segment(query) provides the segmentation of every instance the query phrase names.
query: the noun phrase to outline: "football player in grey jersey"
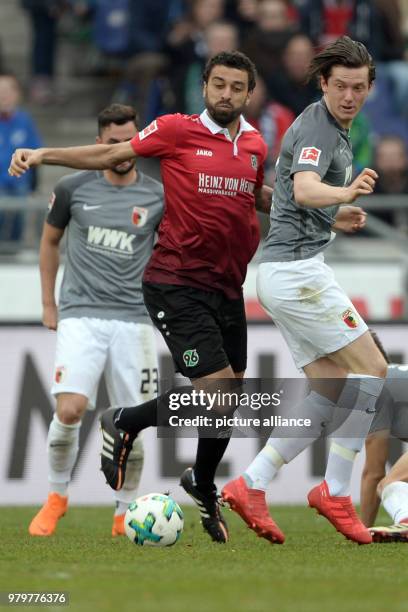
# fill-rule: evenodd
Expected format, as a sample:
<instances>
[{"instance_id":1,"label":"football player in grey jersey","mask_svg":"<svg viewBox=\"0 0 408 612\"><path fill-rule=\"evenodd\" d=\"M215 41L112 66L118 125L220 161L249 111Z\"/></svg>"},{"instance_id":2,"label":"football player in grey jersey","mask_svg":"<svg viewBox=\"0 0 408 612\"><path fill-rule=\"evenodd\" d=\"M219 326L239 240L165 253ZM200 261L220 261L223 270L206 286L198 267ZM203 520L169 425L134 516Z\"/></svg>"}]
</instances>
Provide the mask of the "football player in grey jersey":
<instances>
[{"instance_id":1,"label":"football player in grey jersey","mask_svg":"<svg viewBox=\"0 0 408 612\"><path fill-rule=\"evenodd\" d=\"M361 483L361 509L362 519L366 526L370 526L374 524L379 506L381 502L393 521L392 525L385 527L371 527L370 531L375 542L403 541L408 542L408 452L403 453L386 475L386 467L390 436L398 439L404 442L408 442L408 365L391 364L388 356L376 334L372 332L375 341L389 364L385 385L377 403L375 417L365 444L366 454Z\"/></svg>"},{"instance_id":2,"label":"football player in grey jersey","mask_svg":"<svg viewBox=\"0 0 408 612\"><path fill-rule=\"evenodd\" d=\"M58 521L66 512L68 505L68 486L77 456L81 420L87 408L94 408L98 383L104 372L110 403L116 406L128 406L151 399L157 392L157 359L153 327L143 302L141 280L145 266L152 252L155 236L163 212L163 189L160 183L136 169L135 160L130 160L104 171L84 171L66 176L59 181L51 198L40 246L40 265L44 326L57 331L57 340L54 377L52 391L56 398L56 410L49 428L47 444L49 491L48 499L29 525L29 533L34 536L48 536L55 532ZM136 114L132 107L113 104L98 115L98 143L113 144L131 140L137 131ZM112 536L122 535L124 530L123 518L129 502L135 498L143 462L142 441L138 437L134 442L124 485L121 491L115 492L116 506L112 529ZM60 243L64 233L67 237L65 266L58 307L55 301L55 285L59 262Z\"/></svg>"},{"instance_id":3,"label":"football player in grey jersey","mask_svg":"<svg viewBox=\"0 0 408 612\"><path fill-rule=\"evenodd\" d=\"M349 215L348 204L373 192L377 175L374 170L366 168L352 181L352 154L349 132L352 121L365 102L375 77L375 67L365 45L342 36L317 55L311 62L310 78L317 77L323 93L322 99L306 108L285 134L277 164L270 227L257 277L257 287L259 300L283 334L297 365L310 380L331 379L324 385L312 384L312 391L294 411L311 417L312 427L301 437L290 437L277 430L242 476L225 485L222 496L258 535L274 542L283 542L285 537L269 515L265 500L265 490L283 464L288 463L322 433L324 425L332 420L336 405L347 408L347 417L332 439L325 479L308 494L308 502L346 537L362 544L372 543L371 535L355 512L350 496L350 480L355 457L362 447L375 411L375 404L383 387L387 364L348 297L335 280L333 272L324 262L324 252L334 237L332 230L344 214ZM364 225L363 215L356 210L356 225Z\"/></svg>"}]
</instances>

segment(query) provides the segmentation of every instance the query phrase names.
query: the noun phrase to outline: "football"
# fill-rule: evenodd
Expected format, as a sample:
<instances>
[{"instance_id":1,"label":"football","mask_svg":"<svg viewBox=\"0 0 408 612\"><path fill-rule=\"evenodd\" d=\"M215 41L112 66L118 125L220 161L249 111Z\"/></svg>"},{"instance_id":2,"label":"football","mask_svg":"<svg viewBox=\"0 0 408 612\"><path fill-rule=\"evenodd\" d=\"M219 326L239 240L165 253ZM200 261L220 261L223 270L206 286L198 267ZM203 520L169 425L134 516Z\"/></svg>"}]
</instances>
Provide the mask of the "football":
<instances>
[{"instance_id":1,"label":"football","mask_svg":"<svg viewBox=\"0 0 408 612\"><path fill-rule=\"evenodd\" d=\"M152 493L140 497L130 504L125 516L125 529L127 537L135 544L141 546L152 546L161 547L174 545L178 540L183 530L184 520L183 512L180 507L170 496L158 493Z\"/></svg>"}]
</instances>

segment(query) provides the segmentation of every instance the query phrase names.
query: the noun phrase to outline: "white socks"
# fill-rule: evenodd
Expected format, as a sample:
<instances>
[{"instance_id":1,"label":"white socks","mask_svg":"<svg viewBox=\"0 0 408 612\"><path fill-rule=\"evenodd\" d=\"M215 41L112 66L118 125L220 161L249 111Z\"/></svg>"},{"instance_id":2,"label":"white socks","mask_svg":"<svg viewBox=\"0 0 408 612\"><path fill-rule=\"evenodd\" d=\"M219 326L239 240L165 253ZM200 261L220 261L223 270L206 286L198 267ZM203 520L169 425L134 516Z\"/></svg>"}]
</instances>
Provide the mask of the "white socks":
<instances>
[{"instance_id":1,"label":"white socks","mask_svg":"<svg viewBox=\"0 0 408 612\"><path fill-rule=\"evenodd\" d=\"M330 448L325 478L331 496L350 496L350 484L353 466L356 455L361 450L375 414L375 406L378 398L381 393L385 380L381 378L363 375L349 374L343 391L339 399L339 412L342 422L331 439L332 443Z\"/></svg>"},{"instance_id":2,"label":"white socks","mask_svg":"<svg viewBox=\"0 0 408 612\"><path fill-rule=\"evenodd\" d=\"M280 427L275 427L274 434L247 469L243 476L250 488L265 490L283 464L288 463L315 440L319 438L324 424L331 420L335 406L330 400L312 390L303 401L290 410L290 414L282 414L283 417L307 418L311 419L311 426L305 429L305 437L286 437L289 432L288 428ZM280 432L283 437L278 437Z\"/></svg>"},{"instance_id":3,"label":"white socks","mask_svg":"<svg viewBox=\"0 0 408 612\"><path fill-rule=\"evenodd\" d=\"M79 447L79 433L81 422L71 425L63 424L55 413L49 428L47 443L47 449L49 468L49 487L51 492L56 492L63 496L67 495L68 485L71 479L71 474L77 458Z\"/></svg>"},{"instance_id":4,"label":"white socks","mask_svg":"<svg viewBox=\"0 0 408 612\"><path fill-rule=\"evenodd\" d=\"M55 412L49 428L47 442L49 490L64 496L67 495L68 487L71 480L71 474L77 458L79 449L79 434L81 422L71 425L67 425L61 422ZM137 496L137 490L140 480L144 459L142 439L138 437L133 443L133 447L128 459L125 482L123 488L119 491L115 491L114 495L116 502L115 514L124 514L128 506Z\"/></svg>"},{"instance_id":5,"label":"white socks","mask_svg":"<svg viewBox=\"0 0 408 612\"><path fill-rule=\"evenodd\" d=\"M385 486L382 492L381 498L384 507L390 516L394 525L404 520L408 520L408 482L396 481Z\"/></svg>"}]
</instances>

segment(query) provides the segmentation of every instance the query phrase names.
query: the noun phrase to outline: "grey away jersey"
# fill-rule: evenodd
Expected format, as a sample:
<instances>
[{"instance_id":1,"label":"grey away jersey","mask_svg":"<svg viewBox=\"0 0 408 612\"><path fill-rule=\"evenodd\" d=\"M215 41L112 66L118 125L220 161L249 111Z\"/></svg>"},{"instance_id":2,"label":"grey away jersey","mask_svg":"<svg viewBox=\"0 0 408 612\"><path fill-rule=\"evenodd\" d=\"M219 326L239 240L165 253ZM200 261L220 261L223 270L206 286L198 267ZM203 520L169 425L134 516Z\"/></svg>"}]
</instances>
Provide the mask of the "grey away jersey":
<instances>
[{"instance_id":1,"label":"grey away jersey","mask_svg":"<svg viewBox=\"0 0 408 612\"><path fill-rule=\"evenodd\" d=\"M352 152L347 130L342 128L330 114L323 99L307 107L287 131L282 142L280 156L276 165L276 177L273 194L269 232L264 245L261 262L280 261L290 261L310 258L327 247L332 238L331 228L339 206L333 206L321 210L298 206L294 199L293 176L296 172L311 171L318 173L324 183L333 186L347 186L352 180Z\"/></svg>"},{"instance_id":2,"label":"grey away jersey","mask_svg":"<svg viewBox=\"0 0 408 612\"><path fill-rule=\"evenodd\" d=\"M59 318L78 317L92 317L133 322L151 322L143 301L141 282L144 269L153 249L155 232L160 222L163 210L163 187L159 182L138 171L138 179L134 184L121 187L113 185L106 180L102 172L84 171L64 177L57 183L51 202L51 206L46 221L54 227L66 230L66 263L59 301Z\"/></svg>"},{"instance_id":3,"label":"grey away jersey","mask_svg":"<svg viewBox=\"0 0 408 612\"><path fill-rule=\"evenodd\" d=\"M386 381L382 392L377 402L376 407L377 411L370 429L371 432L388 429L394 437L404 440L408 440L408 365L402 365L392 364L388 366Z\"/></svg>"}]
</instances>

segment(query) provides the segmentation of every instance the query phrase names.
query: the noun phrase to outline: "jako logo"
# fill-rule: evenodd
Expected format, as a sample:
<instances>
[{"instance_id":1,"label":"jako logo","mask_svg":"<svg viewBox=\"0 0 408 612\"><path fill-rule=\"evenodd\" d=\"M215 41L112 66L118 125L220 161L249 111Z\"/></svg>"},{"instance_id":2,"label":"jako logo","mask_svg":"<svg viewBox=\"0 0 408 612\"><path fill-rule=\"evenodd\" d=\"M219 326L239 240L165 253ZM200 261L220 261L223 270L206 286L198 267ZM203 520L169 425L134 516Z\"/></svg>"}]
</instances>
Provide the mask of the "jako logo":
<instances>
[{"instance_id":1,"label":"jako logo","mask_svg":"<svg viewBox=\"0 0 408 612\"><path fill-rule=\"evenodd\" d=\"M114 230L95 226L90 226L88 230L88 243L104 247L121 252L126 252L133 253L132 243L135 238L135 235L128 234L123 231Z\"/></svg>"},{"instance_id":2,"label":"jako logo","mask_svg":"<svg viewBox=\"0 0 408 612\"><path fill-rule=\"evenodd\" d=\"M210 150L201 149L197 149L196 154L196 156L206 156L211 157L213 156L213 152Z\"/></svg>"}]
</instances>

